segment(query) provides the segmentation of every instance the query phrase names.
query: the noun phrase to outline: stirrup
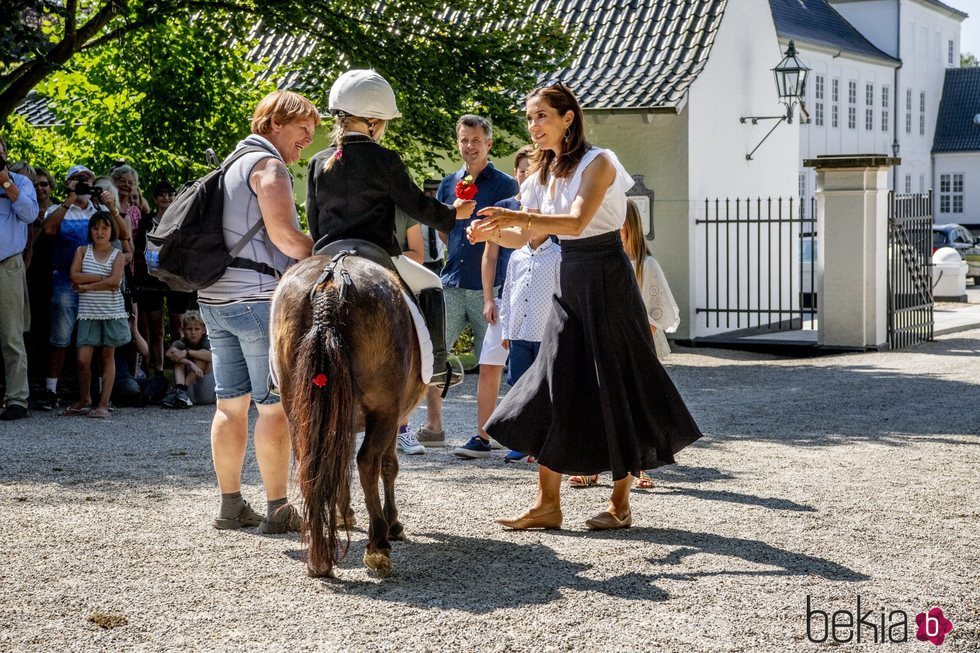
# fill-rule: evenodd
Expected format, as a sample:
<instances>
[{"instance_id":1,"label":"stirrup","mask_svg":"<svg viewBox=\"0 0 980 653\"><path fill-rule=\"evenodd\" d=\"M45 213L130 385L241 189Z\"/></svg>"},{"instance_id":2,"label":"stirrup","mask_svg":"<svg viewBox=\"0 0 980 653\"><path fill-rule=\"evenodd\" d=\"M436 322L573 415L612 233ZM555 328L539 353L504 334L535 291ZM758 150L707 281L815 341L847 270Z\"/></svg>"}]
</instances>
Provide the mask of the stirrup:
<instances>
[{"instance_id":1,"label":"stirrup","mask_svg":"<svg viewBox=\"0 0 980 653\"><path fill-rule=\"evenodd\" d=\"M464 373L461 361L455 356L447 357L445 370L438 373L434 373L430 381L429 385L441 389L441 397L444 398L448 395L449 388L456 386L462 383L464 378Z\"/></svg>"}]
</instances>

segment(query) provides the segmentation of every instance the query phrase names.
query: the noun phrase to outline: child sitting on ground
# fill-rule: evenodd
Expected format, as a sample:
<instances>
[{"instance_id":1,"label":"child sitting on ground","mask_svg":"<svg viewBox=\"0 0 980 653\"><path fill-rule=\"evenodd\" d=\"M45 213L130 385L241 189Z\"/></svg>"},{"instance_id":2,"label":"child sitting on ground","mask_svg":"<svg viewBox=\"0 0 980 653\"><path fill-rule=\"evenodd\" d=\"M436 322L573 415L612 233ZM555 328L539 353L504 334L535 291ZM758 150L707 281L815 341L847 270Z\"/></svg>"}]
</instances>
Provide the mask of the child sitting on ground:
<instances>
[{"instance_id":1,"label":"child sitting on ground","mask_svg":"<svg viewBox=\"0 0 980 653\"><path fill-rule=\"evenodd\" d=\"M125 264L124 255L111 244L117 239L115 224L105 212L98 212L91 217L88 224L88 245L77 248L70 270L71 283L78 294L77 349L79 399L65 410L66 415L84 415L95 418L107 418L109 414L109 403L115 376L115 348L130 342L130 332L123 298L120 288ZM91 364L95 347L101 347L102 378L99 402L93 407L91 395Z\"/></svg>"},{"instance_id":2,"label":"child sitting on ground","mask_svg":"<svg viewBox=\"0 0 980 653\"><path fill-rule=\"evenodd\" d=\"M502 345L509 353L508 385L514 386L531 366L538 354L553 301L553 297L559 289L561 246L545 234L531 239L528 244L512 252L509 260L500 305L500 320L502 328ZM536 462L528 454L511 450L505 457L505 462Z\"/></svg>"},{"instance_id":3,"label":"child sitting on ground","mask_svg":"<svg viewBox=\"0 0 980 653\"><path fill-rule=\"evenodd\" d=\"M187 311L182 321L184 336L172 343L164 357L173 362L175 386L171 389L161 402L164 407L177 408L191 407L195 404L214 404L216 400L214 375L211 371L212 363L211 345L206 332L206 326L198 311Z\"/></svg>"}]
</instances>

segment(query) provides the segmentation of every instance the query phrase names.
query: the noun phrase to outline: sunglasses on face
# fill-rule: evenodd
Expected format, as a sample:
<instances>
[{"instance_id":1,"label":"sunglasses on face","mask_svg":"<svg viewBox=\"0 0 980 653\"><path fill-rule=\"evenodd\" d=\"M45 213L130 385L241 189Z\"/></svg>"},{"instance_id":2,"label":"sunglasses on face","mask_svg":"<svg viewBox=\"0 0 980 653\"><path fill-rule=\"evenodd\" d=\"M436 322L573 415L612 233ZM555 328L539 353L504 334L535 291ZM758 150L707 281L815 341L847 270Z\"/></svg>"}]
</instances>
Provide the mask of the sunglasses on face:
<instances>
[{"instance_id":1,"label":"sunglasses on face","mask_svg":"<svg viewBox=\"0 0 980 653\"><path fill-rule=\"evenodd\" d=\"M49 182L45 181L39 181L33 185L37 188L46 188L50 187L50 186Z\"/></svg>"}]
</instances>

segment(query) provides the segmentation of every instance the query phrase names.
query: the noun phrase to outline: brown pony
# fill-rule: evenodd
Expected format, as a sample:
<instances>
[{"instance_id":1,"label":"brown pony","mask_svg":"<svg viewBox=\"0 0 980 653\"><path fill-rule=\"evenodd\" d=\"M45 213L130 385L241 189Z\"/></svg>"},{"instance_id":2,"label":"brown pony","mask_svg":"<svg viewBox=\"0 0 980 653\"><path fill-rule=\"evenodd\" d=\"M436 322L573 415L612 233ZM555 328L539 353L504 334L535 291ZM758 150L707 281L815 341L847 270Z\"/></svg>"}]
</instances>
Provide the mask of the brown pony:
<instances>
[{"instance_id":1,"label":"brown pony","mask_svg":"<svg viewBox=\"0 0 980 653\"><path fill-rule=\"evenodd\" d=\"M394 483L398 470L396 436L400 419L414 409L426 388L421 381L417 334L396 275L366 258L340 257L329 277L324 272L332 262L328 256L313 256L292 267L281 279L272 303L271 340L281 398L289 422L298 480L304 501L303 541L308 543L308 571L311 577L333 576L333 566L346 555L350 540L349 525L351 466L357 431L366 431L363 443L357 453L358 471L370 520L364 563L382 577L391 574L390 541L405 538L395 504ZM347 542L341 546L336 535L339 525L347 527ZM383 481L385 502L382 508L378 487L379 474Z\"/></svg>"}]
</instances>

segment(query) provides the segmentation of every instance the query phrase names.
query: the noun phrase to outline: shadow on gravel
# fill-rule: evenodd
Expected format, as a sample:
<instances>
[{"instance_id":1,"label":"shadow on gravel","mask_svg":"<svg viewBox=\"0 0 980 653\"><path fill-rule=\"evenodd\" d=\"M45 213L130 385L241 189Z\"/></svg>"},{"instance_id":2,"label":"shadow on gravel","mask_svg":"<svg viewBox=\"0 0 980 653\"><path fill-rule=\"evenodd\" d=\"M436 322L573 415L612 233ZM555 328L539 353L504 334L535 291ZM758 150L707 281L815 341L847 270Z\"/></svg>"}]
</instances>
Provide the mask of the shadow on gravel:
<instances>
[{"instance_id":1,"label":"shadow on gravel","mask_svg":"<svg viewBox=\"0 0 980 653\"><path fill-rule=\"evenodd\" d=\"M816 512L815 508L786 499L775 497L761 497L753 495L720 490L705 490L694 488L671 486L659 486L651 493L664 494L677 494L689 496L698 499L702 499L762 507L775 510L802 512Z\"/></svg>"},{"instance_id":2,"label":"shadow on gravel","mask_svg":"<svg viewBox=\"0 0 980 653\"><path fill-rule=\"evenodd\" d=\"M892 446L909 446L925 440L958 445L979 445L980 440L969 438L941 438L946 435L969 436L980 435L980 424L973 409L980 385L946 378L911 368L908 373L861 364L828 366L801 365L769 365L761 363L726 365L709 368L676 368L671 371L702 431L711 435L695 443L694 447L712 447L732 438L777 442L794 446L828 446L861 442L872 442Z\"/></svg>"},{"instance_id":3,"label":"shadow on gravel","mask_svg":"<svg viewBox=\"0 0 980 653\"><path fill-rule=\"evenodd\" d=\"M343 594L417 606L482 614L499 609L545 604L560 598L563 590L597 592L623 599L666 600L671 595L656 583L661 580L689 580L713 576L813 576L837 581L856 582L870 577L827 560L783 550L760 541L671 529L634 528L627 531L593 533L565 531L539 533L540 543L513 542L439 534L421 534L416 536L436 541L395 543L393 551L394 575L382 581L353 581L343 578L351 567L360 564L364 542L352 544L348 559L339 566L340 578L321 581ZM640 568L602 580L588 577L593 566L562 559L547 543L552 536L627 541L675 548L665 556L639 562ZM688 561L699 553L736 559L732 569L719 569L714 561L708 563L713 568L703 571L704 561ZM299 550L285 552L292 559L303 560ZM746 563L759 565L761 569L746 569Z\"/></svg>"}]
</instances>

